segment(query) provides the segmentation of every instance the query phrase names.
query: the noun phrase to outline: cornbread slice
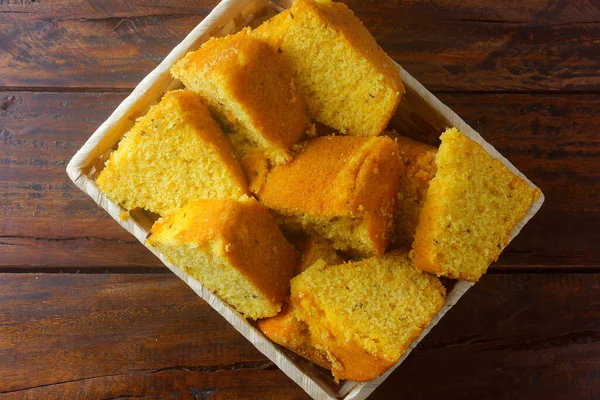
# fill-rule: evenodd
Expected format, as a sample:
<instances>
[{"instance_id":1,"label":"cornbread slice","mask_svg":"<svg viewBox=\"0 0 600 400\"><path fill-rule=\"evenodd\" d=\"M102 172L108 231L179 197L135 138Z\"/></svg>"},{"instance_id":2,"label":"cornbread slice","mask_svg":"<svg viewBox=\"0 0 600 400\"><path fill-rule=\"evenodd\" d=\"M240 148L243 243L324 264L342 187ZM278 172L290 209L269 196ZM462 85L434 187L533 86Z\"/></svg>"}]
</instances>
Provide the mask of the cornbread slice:
<instances>
[{"instance_id":1,"label":"cornbread slice","mask_svg":"<svg viewBox=\"0 0 600 400\"><path fill-rule=\"evenodd\" d=\"M334 248L364 256L383 254L392 232L399 178L403 171L396 143L388 137L367 138L343 136L330 136L312 139L302 144L299 154L289 163L276 166L266 174L250 174L251 186L262 203L275 212L288 230L304 229L311 235L316 235L332 240Z\"/></svg>"},{"instance_id":2,"label":"cornbread slice","mask_svg":"<svg viewBox=\"0 0 600 400\"><path fill-rule=\"evenodd\" d=\"M162 215L183 205L189 201L208 198L238 197L248 193L248 183L243 171L222 131L198 96L188 90L180 90L167 93L159 103L150 108L146 115L138 119L133 127L121 140L117 150L113 152L96 181L101 190L112 200L123 205L128 211L139 207Z\"/></svg>"},{"instance_id":3,"label":"cornbread slice","mask_svg":"<svg viewBox=\"0 0 600 400\"><path fill-rule=\"evenodd\" d=\"M436 156L437 173L430 183L429 188L417 228L411 255L416 266L426 271L452 278L473 281L477 281L486 270L488 264L497 259L503 247L507 245L510 234L518 222L523 219L532 203L539 198L540 190L532 187L519 177L514 174L499 160L491 157L482 147L454 127L445 131L441 136L442 143Z\"/></svg>"},{"instance_id":4,"label":"cornbread slice","mask_svg":"<svg viewBox=\"0 0 600 400\"><path fill-rule=\"evenodd\" d=\"M183 82L185 86L202 96L211 110L220 122L225 126L238 157L242 158L251 148L258 148L264 150L268 158L276 163L288 160L290 147L297 142L308 127L309 121L307 116L305 103L298 93L292 71L285 59L263 42L248 35L248 30L244 30L239 33L222 38L214 38L205 43L199 50L189 53L171 68L172 75Z\"/></svg>"},{"instance_id":5,"label":"cornbread slice","mask_svg":"<svg viewBox=\"0 0 600 400\"><path fill-rule=\"evenodd\" d=\"M395 232L394 245L399 246L411 246L422 208L426 198L430 181L436 172L435 156L438 150L434 146L428 145L394 133L388 133L393 137L398 145L400 157L404 165L404 172L400 179L395 222Z\"/></svg>"},{"instance_id":6,"label":"cornbread slice","mask_svg":"<svg viewBox=\"0 0 600 400\"><path fill-rule=\"evenodd\" d=\"M311 118L349 135L376 136L384 130L405 91L399 75L399 69L378 45L373 37L361 22L345 4L324 0L296 0L291 8L266 21L251 33L264 40L289 61L295 72L299 90L306 100Z\"/></svg>"},{"instance_id":7,"label":"cornbread slice","mask_svg":"<svg viewBox=\"0 0 600 400\"><path fill-rule=\"evenodd\" d=\"M290 280L296 268L298 256L294 248L285 239L267 210L254 199L245 197L240 200L226 199L194 201L188 204L156 222L152 228L147 244L161 252L177 266L200 281L206 288L216 294L246 317L254 319L277 315L285 298L289 294Z\"/></svg>"},{"instance_id":8,"label":"cornbread slice","mask_svg":"<svg viewBox=\"0 0 600 400\"><path fill-rule=\"evenodd\" d=\"M410 344L416 339L443 305L445 301L445 290L437 277L416 269L409 260L407 250L387 254L380 258L376 257L338 265L328 265L321 260L291 281L291 303L294 308L296 317L308 325L313 345L318 349L325 352L332 365L332 372L335 378L362 381L372 380L397 363Z\"/></svg>"},{"instance_id":9,"label":"cornbread slice","mask_svg":"<svg viewBox=\"0 0 600 400\"><path fill-rule=\"evenodd\" d=\"M332 365L329 361L325 352L318 349L313 345L308 326L294 315L293 309L289 304L285 304L280 313L276 316L259 320L257 323L262 332L270 339L276 343L285 347L299 355L318 365L327 369L331 369Z\"/></svg>"}]
</instances>

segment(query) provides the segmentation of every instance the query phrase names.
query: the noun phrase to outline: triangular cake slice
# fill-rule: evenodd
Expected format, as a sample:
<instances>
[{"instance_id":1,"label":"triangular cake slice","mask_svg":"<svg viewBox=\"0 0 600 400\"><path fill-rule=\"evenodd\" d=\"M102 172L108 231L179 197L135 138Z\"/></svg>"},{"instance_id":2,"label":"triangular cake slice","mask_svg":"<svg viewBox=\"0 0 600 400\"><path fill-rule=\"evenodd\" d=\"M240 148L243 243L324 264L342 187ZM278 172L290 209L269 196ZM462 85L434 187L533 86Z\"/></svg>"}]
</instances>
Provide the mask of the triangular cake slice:
<instances>
[{"instance_id":1,"label":"triangular cake slice","mask_svg":"<svg viewBox=\"0 0 600 400\"><path fill-rule=\"evenodd\" d=\"M482 147L454 127L441 134L441 145L436 156L437 173L430 183L427 195L416 231L411 255L416 267L438 275L462 280L475 281L479 280L489 264L497 259L503 248L507 245L510 235L517 223L523 219L532 203L539 198L541 192L510 171L501 161L490 156Z\"/></svg>"},{"instance_id":2,"label":"triangular cake slice","mask_svg":"<svg viewBox=\"0 0 600 400\"><path fill-rule=\"evenodd\" d=\"M159 251L174 264L201 282L204 286L227 302L247 318L254 319L275 316L280 310L289 291L290 281L297 266L298 256L292 245L287 242L267 210L253 198L243 197L239 200L225 199L194 201L162 218L153 225L150 236L146 243Z\"/></svg>"},{"instance_id":3,"label":"triangular cake slice","mask_svg":"<svg viewBox=\"0 0 600 400\"><path fill-rule=\"evenodd\" d=\"M309 328L312 346L327 356L335 378L362 381L372 380L396 364L405 351L427 326L445 302L445 289L437 277L414 268L408 257L408 250L399 250L385 255L337 265L328 265L321 259L291 281L291 304L297 318L305 323Z\"/></svg>"},{"instance_id":4,"label":"triangular cake slice","mask_svg":"<svg viewBox=\"0 0 600 400\"><path fill-rule=\"evenodd\" d=\"M168 92L159 103L150 108L147 114L140 118L120 142L117 150L113 152L96 181L103 193L127 209L141 208L163 215L184 205L189 201L214 198L239 197L248 193L247 180L241 166L235 157L231 146L207 108L198 96L186 89Z\"/></svg>"}]
</instances>

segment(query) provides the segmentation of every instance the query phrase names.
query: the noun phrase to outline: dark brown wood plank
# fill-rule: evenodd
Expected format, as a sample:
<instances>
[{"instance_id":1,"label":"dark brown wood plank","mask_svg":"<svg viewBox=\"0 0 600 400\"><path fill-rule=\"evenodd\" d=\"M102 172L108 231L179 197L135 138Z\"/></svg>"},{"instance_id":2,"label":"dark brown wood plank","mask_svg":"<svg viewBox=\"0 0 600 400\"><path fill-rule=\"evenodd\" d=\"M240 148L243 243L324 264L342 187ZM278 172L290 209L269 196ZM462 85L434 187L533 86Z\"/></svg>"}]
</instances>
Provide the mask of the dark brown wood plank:
<instances>
[{"instance_id":1,"label":"dark brown wood plank","mask_svg":"<svg viewBox=\"0 0 600 400\"><path fill-rule=\"evenodd\" d=\"M231 371L227 369L209 372L197 371L183 367L153 372L125 375L119 374L87 378L4 394L0 391L0 399L59 399L76 398L113 399L158 399L163 398L189 400L203 400L258 399L265 400L296 399L306 400L311 398L305 392L279 370L261 370L265 365L271 367L271 363L263 362L255 368L247 367L243 369Z\"/></svg>"},{"instance_id":2,"label":"dark brown wood plank","mask_svg":"<svg viewBox=\"0 0 600 400\"><path fill-rule=\"evenodd\" d=\"M581 2L541 0L525 2L500 2L482 4L471 0L458 3L449 0L393 2L363 2L353 0L347 1L390 55L429 88L434 90L493 91L503 90L520 91L556 90L563 91L600 90L599 58L600 40L600 7L594 2ZM195 26L204 18L217 1L207 0L199 2L185 1L174 5L167 1L122 2L111 0L77 1L48 3L24 1L20 4L0 5L0 87L9 88L133 88Z\"/></svg>"},{"instance_id":3,"label":"dark brown wood plank","mask_svg":"<svg viewBox=\"0 0 600 400\"><path fill-rule=\"evenodd\" d=\"M180 371L180 375L185 375L186 369L195 372L197 378L206 385L221 371L225 371L223 382L227 381L227 369L259 371L272 365L219 315L214 311L174 275L160 275L8 274L0 274L0 360L0 392L20 390L25 388L90 379L89 385L103 384L109 386L116 383L124 391L130 383L145 387L157 372L159 383L162 371L167 382L173 371ZM293 388L293 384L275 376L271 389L275 389L277 382L285 388ZM79 382L74 388L82 390L87 382ZM246 375L246 380L255 380L250 376ZM273 375L267 371L264 376ZM141 380L138 375L146 375Z\"/></svg>"},{"instance_id":4,"label":"dark brown wood plank","mask_svg":"<svg viewBox=\"0 0 600 400\"><path fill-rule=\"evenodd\" d=\"M78 398L85 394L96 398L143 397L210 398L308 398L302 391L178 279L171 275L0 274L0 370L0 398ZM600 390L600 378L596 372L600 366L600 274L563 274L523 275L486 275L447 315L409 357L373 395L372 399L407 398L484 398L488 399L539 398L550 399L587 398Z\"/></svg>"},{"instance_id":5,"label":"dark brown wood plank","mask_svg":"<svg viewBox=\"0 0 600 400\"><path fill-rule=\"evenodd\" d=\"M34 267L65 267L69 268L96 267L100 268L137 266L162 268L162 263L142 246L135 238L120 227L112 218L72 184L65 171L68 161L93 132L124 98L126 94L58 94L2 93L0 97L0 250L0 267L11 266Z\"/></svg>"},{"instance_id":6,"label":"dark brown wood plank","mask_svg":"<svg viewBox=\"0 0 600 400\"><path fill-rule=\"evenodd\" d=\"M126 94L94 93L5 93L0 93L0 246L3 255L0 259L0 268L36 266L76 268L161 267L160 262L138 243L89 198L70 183L64 169L69 159L118 104ZM538 266L570 267L598 266L600 235L600 142L596 134L600 129L600 95L460 94L444 94L439 97L466 120L521 170L543 189L547 199L541 211L502 255L496 266L503 268Z\"/></svg>"}]
</instances>

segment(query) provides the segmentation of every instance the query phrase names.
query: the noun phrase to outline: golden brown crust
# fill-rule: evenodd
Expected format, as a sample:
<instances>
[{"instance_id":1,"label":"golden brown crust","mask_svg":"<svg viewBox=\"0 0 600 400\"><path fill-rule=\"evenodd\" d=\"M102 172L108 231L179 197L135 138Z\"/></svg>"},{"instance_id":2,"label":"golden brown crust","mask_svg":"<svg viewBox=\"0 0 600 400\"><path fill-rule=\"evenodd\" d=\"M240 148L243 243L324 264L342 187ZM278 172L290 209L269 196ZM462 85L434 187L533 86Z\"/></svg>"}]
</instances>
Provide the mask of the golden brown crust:
<instances>
[{"instance_id":1,"label":"golden brown crust","mask_svg":"<svg viewBox=\"0 0 600 400\"><path fill-rule=\"evenodd\" d=\"M496 260L503 248L507 244L511 233L518 222L524 218L528 209L541 193L538 188L533 188L522 179L511 172L500 160L493 158L478 144L453 127L442 134L442 143L436 156L437 173L431 181L426 199L416 231L411 255L416 266L426 271L456 279L477 281L492 261Z\"/></svg>"},{"instance_id":2,"label":"golden brown crust","mask_svg":"<svg viewBox=\"0 0 600 400\"><path fill-rule=\"evenodd\" d=\"M246 198L241 201L231 199L207 200L188 203L185 207L163 218L154 224L149 241L150 245L166 240L174 240L180 244L192 244L201 247L205 244L218 242L221 247L220 253L227 259L227 263L242 273L249 282L274 304L281 305L289 292L289 282L295 270L299 258L295 249L285 239L267 210L253 198Z\"/></svg>"},{"instance_id":3,"label":"golden brown crust","mask_svg":"<svg viewBox=\"0 0 600 400\"><path fill-rule=\"evenodd\" d=\"M266 180L269 169L269 164L264 152L257 150L251 151L243 158L241 163L244 171L249 182L252 182L249 189L253 193L259 193Z\"/></svg>"},{"instance_id":4,"label":"golden brown crust","mask_svg":"<svg viewBox=\"0 0 600 400\"><path fill-rule=\"evenodd\" d=\"M187 86L205 98L212 111L235 130L236 125L242 125L242 132L250 131L252 135L251 139L264 149L287 153L304 133L309 123L304 100L298 94L293 74L286 60L266 44L249 35L246 29L234 35L209 40L197 51L189 54L172 67L171 72Z\"/></svg>"},{"instance_id":5,"label":"golden brown crust","mask_svg":"<svg viewBox=\"0 0 600 400\"><path fill-rule=\"evenodd\" d=\"M281 303L289 292L289 282L298 262L299 257L293 246L289 244L264 206L252 198L244 211L240 209L227 230L222 234L231 247L227 253L232 265L236 265L248 278L253 284L271 297L275 303Z\"/></svg>"},{"instance_id":6,"label":"golden brown crust","mask_svg":"<svg viewBox=\"0 0 600 400\"><path fill-rule=\"evenodd\" d=\"M372 380L381 375L395 364L394 360L391 361L371 354L362 348L355 342L345 342L331 345L328 349L330 356L335 360L332 364L331 371L338 382L342 379L350 380L358 382L364 382Z\"/></svg>"},{"instance_id":7,"label":"golden brown crust","mask_svg":"<svg viewBox=\"0 0 600 400\"><path fill-rule=\"evenodd\" d=\"M275 166L267 175L265 179L251 179L251 185L261 202L269 208L284 216L300 216L313 219L349 217L365 221L369 237L370 254L382 254L387 245L392 227L399 177L403 170L397 155L398 149L394 141L386 137L369 138L340 136L335 137L331 136L312 139L302 144L300 153L288 164Z\"/></svg>"}]
</instances>

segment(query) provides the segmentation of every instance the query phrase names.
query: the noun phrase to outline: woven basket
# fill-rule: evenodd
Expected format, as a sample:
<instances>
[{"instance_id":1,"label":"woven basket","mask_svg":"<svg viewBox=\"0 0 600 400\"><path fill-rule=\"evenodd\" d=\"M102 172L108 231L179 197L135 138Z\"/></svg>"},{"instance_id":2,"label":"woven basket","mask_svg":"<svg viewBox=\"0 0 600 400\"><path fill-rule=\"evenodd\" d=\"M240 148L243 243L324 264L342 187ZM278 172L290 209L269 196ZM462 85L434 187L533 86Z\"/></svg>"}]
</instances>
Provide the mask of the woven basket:
<instances>
[{"instance_id":1,"label":"woven basket","mask_svg":"<svg viewBox=\"0 0 600 400\"><path fill-rule=\"evenodd\" d=\"M119 217L125 210L102 194L95 182L95 178L122 137L132 126L135 120L146 113L149 107L158 102L166 91L181 88L182 84L170 77L169 68L188 52L195 50L211 37L228 35L246 26L255 26L291 5L294 0L286 0L274 3L267 0L223 0L163 61L160 65L145 78L96 131L76 154L67 166L67 174L78 187L89 195L124 228L135 236L143 244L153 223L153 217L143 211L131 212L130 217L124 220ZM172 271L185 282L278 367L315 399L365 399L407 357L410 352L431 329L473 284L469 282L457 281L449 287L446 304L394 367L375 380L363 383L346 381L336 384L329 373L267 339L254 325L206 289L197 281L170 263L159 253L150 249ZM405 71L401 69L400 74L407 91L390 123L398 132L411 136L435 138L447 127L455 126L480 145L494 157L498 158L513 172L535 186L475 131ZM513 230L510 241L516 236L525 224L540 208L544 200L543 194L531 207L526 216Z\"/></svg>"}]
</instances>

